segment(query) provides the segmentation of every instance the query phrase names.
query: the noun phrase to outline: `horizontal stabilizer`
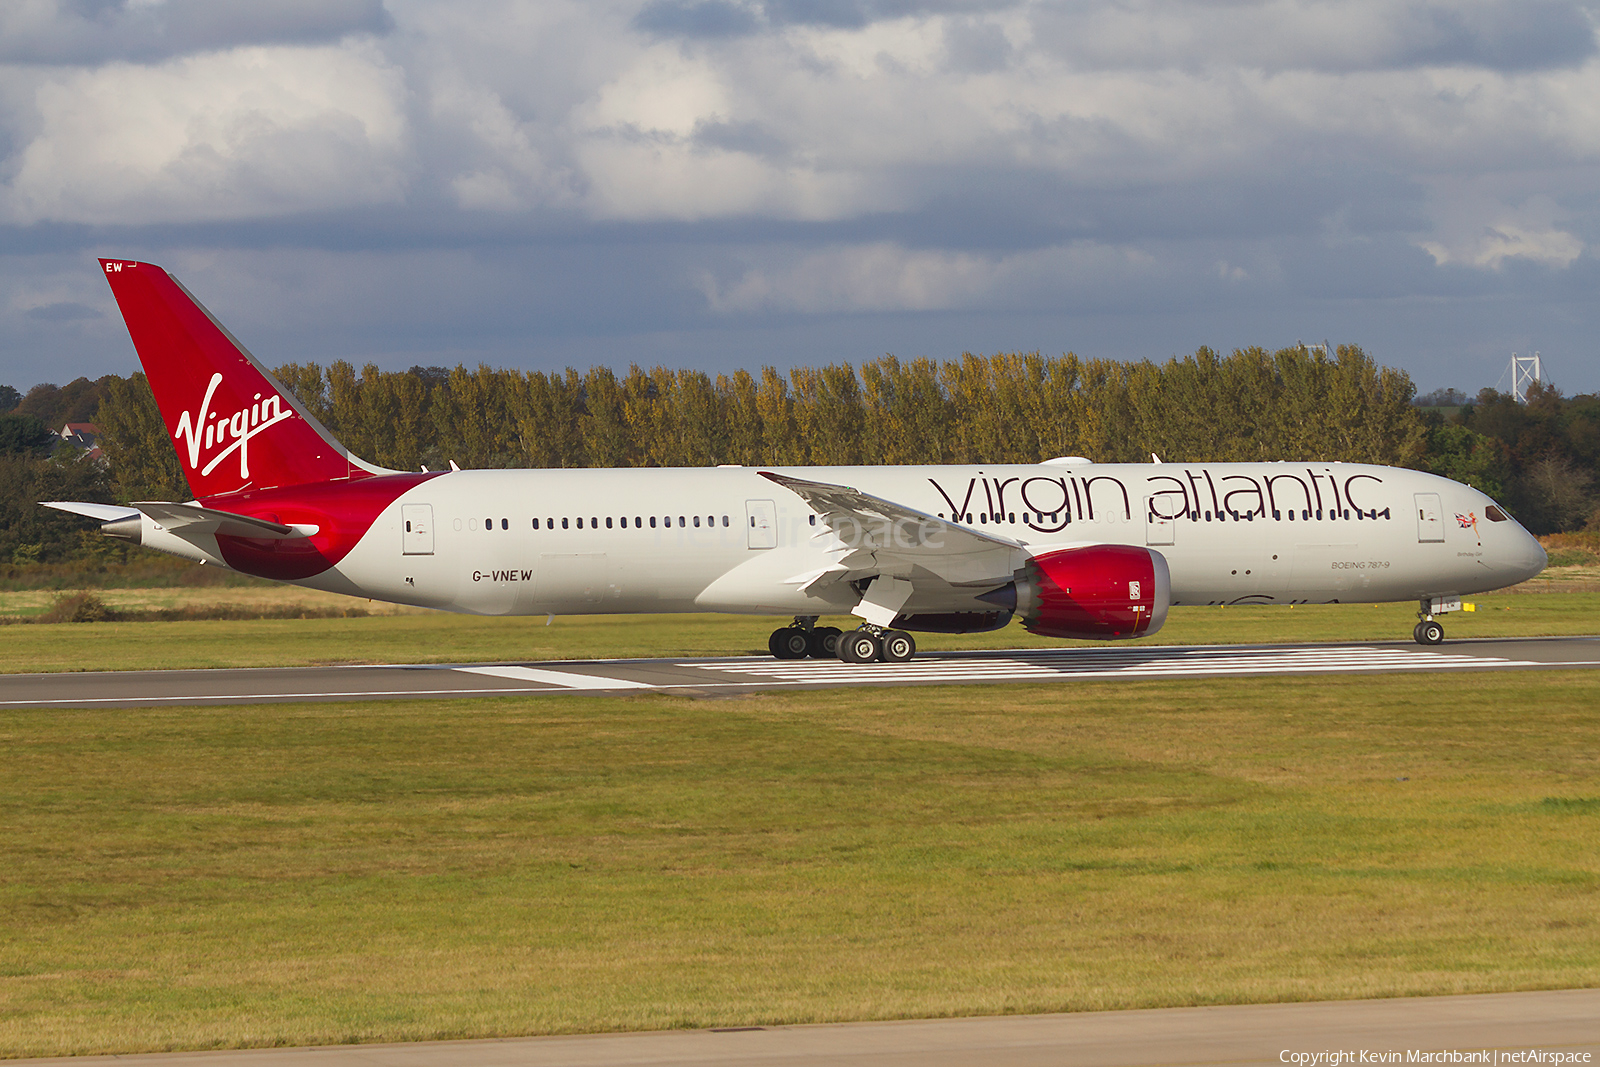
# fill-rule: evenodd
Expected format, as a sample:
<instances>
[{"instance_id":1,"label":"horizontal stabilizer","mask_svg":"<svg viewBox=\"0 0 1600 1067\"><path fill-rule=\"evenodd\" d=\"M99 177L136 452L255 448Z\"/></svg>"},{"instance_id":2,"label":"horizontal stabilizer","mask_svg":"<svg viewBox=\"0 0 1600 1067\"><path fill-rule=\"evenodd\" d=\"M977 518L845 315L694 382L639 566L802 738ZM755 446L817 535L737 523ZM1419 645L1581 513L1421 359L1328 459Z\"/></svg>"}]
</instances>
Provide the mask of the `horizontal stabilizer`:
<instances>
[{"instance_id":1,"label":"horizontal stabilizer","mask_svg":"<svg viewBox=\"0 0 1600 1067\"><path fill-rule=\"evenodd\" d=\"M318 527L309 525L287 525L203 507L196 504L184 504L165 502L133 502L132 507L148 516L161 527L181 536L204 533L261 539L283 539L302 538L318 532Z\"/></svg>"},{"instance_id":2,"label":"horizontal stabilizer","mask_svg":"<svg viewBox=\"0 0 1600 1067\"><path fill-rule=\"evenodd\" d=\"M86 502L49 501L40 503L44 506L90 518L103 523L118 521L134 517L140 514L139 510L132 507Z\"/></svg>"}]
</instances>

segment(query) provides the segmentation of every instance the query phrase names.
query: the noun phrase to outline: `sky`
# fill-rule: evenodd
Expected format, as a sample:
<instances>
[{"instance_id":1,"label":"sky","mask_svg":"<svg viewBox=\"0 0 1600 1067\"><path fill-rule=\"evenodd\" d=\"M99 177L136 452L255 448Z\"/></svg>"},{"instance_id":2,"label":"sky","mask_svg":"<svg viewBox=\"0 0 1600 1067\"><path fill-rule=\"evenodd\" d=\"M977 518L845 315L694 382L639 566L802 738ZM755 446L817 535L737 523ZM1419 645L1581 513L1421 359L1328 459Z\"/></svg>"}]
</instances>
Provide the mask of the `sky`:
<instances>
[{"instance_id":1,"label":"sky","mask_svg":"<svg viewBox=\"0 0 1600 1067\"><path fill-rule=\"evenodd\" d=\"M1540 350L1548 377L1568 394L1600 391L1600 0L1057 0L547 0L254 0L8 0L0 6L0 383L21 387L138 369L96 256L146 259L172 270L261 360L556 368L663 364L711 371L1011 350L1161 361L1196 349L1353 342L1429 389L1507 387L1510 353Z\"/></svg>"}]
</instances>

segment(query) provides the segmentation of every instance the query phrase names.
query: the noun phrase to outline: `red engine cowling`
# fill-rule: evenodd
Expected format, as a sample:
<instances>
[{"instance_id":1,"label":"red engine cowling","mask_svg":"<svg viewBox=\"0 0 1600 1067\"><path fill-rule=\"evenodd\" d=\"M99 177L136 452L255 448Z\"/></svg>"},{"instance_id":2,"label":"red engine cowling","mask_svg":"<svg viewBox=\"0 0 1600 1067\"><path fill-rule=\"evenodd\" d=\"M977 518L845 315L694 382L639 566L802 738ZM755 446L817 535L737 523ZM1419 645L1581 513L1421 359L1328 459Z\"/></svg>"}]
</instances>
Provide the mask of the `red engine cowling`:
<instances>
[{"instance_id":1,"label":"red engine cowling","mask_svg":"<svg viewBox=\"0 0 1600 1067\"><path fill-rule=\"evenodd\" d=\"M1170 574L1166 560L1159 552L1138 546L1103 544L1049 551L1029 559L1017 584L1017 610L1027 630L1041 636L1097 640L1135 638L1157 632L1165 621L1171 595Z\"/></svg>"}]
</instances>

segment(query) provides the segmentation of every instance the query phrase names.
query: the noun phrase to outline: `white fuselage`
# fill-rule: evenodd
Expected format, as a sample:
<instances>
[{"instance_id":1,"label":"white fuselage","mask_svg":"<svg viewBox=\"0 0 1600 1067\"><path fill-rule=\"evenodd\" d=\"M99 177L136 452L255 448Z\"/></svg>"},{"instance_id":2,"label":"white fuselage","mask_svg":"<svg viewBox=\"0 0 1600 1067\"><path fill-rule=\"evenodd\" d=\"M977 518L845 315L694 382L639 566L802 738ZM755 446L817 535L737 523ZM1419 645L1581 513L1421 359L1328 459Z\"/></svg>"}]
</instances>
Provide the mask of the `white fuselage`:
<instances>
[{"instance_id":1,"label":"white fuselage","mask_svg":"<svg viewBox=\"0 0 1600 1067\"><path fill-rule=\"evenodd\" d=\"M1037 465L768 468L782 474L845 485L945 520L1016 540L1013 570L1033 554L1087 542L1149 546L1169 561L1173 604L1375 602L1474 593L1511 585L1539 573L1546 555L1515 520L1489 521L1490 498L1465 485L1412 470L1356 464L1096 464L1055 462ZM807 615L848 613L859 593L845 582L809 590L804 579L850 549L800 498L749 468L643 469L461 470L427 481L393 502L337 567L298 584L382 600L476 614L564 614L703 611ZM977 587L922 580L904 611L976 610Z\"/></svg>"}]
</instances>

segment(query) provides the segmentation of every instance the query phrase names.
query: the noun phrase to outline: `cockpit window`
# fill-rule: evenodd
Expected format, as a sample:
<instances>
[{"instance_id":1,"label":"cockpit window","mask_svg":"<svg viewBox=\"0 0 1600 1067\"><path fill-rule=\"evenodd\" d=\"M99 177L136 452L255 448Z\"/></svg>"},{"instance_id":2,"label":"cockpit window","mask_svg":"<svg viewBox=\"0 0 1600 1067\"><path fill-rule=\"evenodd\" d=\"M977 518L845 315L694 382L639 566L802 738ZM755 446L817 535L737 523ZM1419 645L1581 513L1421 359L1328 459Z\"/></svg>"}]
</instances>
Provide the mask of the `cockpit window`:
<instances>
[{"instance_id":1,"label":"cockpit window","mask_svg":"<svg viewBox=\"0 0 1600 1067\"><path fill-rule=\"evenodd\" d=\"M1497 505L1488 505L1485 510L1485 517L1491 521L1496 522L1508 521L1508 517Z\"/></svg>"}]
</instances>

